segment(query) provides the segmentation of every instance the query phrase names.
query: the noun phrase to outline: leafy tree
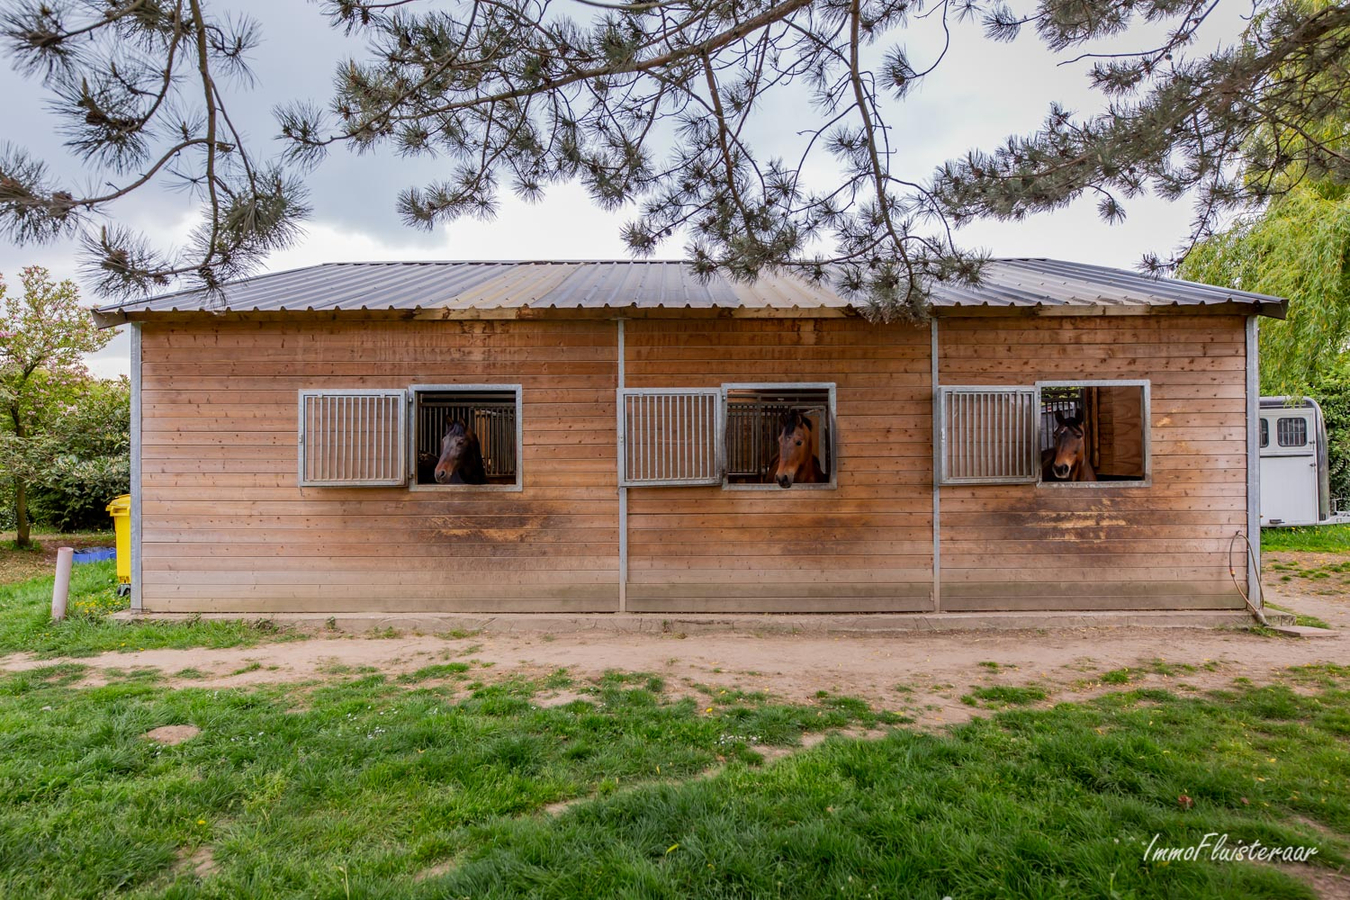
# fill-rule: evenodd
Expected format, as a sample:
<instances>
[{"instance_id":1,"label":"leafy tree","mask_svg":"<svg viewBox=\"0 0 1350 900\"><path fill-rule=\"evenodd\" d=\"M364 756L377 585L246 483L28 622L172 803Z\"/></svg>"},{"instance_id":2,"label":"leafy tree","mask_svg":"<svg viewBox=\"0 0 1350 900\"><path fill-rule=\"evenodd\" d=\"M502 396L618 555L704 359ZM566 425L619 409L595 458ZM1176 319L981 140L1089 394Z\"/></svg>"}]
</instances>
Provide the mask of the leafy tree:
<instances>
[{"instance_id":1,"label":"leafy tree","mask_svg":"<svg viewBox=\"0 0 1350 900\"><path fill-rule=\"evenodd\" d=\"M0 280L0 475L10 484L19 547L30 545L29 484L51 470L54 431L69 411L68 405L75 387L88 378L82 356L100 350L112 338L112 332L98 330L86 310L80 307L77 287L69 279L56 284L42 266L22 270L23 295L9 292L8 287Z\"/></svg>"},{"instance_id":2,"label":"leafy tree","mask_svg":"<svg viewBox=\"0 0 1350 900\"><path fill-rule=\"evenodd\" d=\"M788 268L868 300L878 315L923 315L932 280L977 278L980 258L957 247L951 229L980 216L1016 219L1091 195L1108 221L1123 217L1127 200L1144 193L1196 198L1195 237L1205 237L1223 213L1266 200L1291 166L1340 183L1350 172L1339 135L1321 129L1329 114L1346 106L1350 4L1258 0L1242 38L1209 52L1193 52L1197 33L1219 4L1213 0L1028 0L1012 7L999 0L584 0L591 17L572 19L539 0L320 0L333 25L367 40L369 56L339 65L328 103L294 102L276 110L286 151L274 160L259 160L233 125L219 85L246 74L245 57L260 37L255 23L223 14L211 0L17 0L0 20L0 32L16 64L50 91L81 164L105 170L114 187L81 193L16 145L0 151L0 224L20 242L79 232L100 291L117 297L147 291L176 278L211 289L293 238L306 210L301 175L335 145L446 157L456 165L452 178L403 191L397 204L410 225L427 227L465 215L489 217L503 186L531 199L558 181L579 179L605 208L640 200L640 214L623 232L634 253L648 254L681 230L690 236L687 252L698 271L748 279L765 269ZM1081 118L1054 104L1040 129L991 152L975 151L926 177L894 171L884 101L901 100L938 69L960 18L980 19L990 40L1011 40L1029 29L1053 52L1089 63L1091 82L1111 99L1106 113ZM201 201L205 221L182 255L165 254L125 228L94 224L126 195L165 180L187 184ZM804 133L790 158L771 157L750 138L768 97L793 89L809 96L817 114L793 124ZM1093 54L1093 41L1126 41L1140 24L1167 28L1159 44L1135 51ZM813 186L804 172L837 171L831 183Z\"/></svg>"},{"instance_id":3,"label":"leafy tree","mask_svg":"<svg viewBox=\"0 0 1350 900\"><path fill-rule=\"evenodd\" d=\"M106 507L111 498L130 491L130 381L124 376L116 380L84 379L73 384L43 437L46 448L41 454L49 461L43 471L37 473L31 487L31 514L34 521L60 531L106 529L110 523Z\"/></svg>"},{"instance_id":4,"label":"leafy tree","mask_svg":"<svg viewBox=\"0 0 1350 900\"><path fill-rule=\"evenodd\" d=\"M1350 339L1350 193L1344 185L1323 181L1299 184L1258 215L1245 218L1199 244L1179 269L1184 278L1289 298L1288 320L1260 322L1261 387L1264 394L1303 394L1322 376L1336 371Z\"/></svg>"}]
</instances>

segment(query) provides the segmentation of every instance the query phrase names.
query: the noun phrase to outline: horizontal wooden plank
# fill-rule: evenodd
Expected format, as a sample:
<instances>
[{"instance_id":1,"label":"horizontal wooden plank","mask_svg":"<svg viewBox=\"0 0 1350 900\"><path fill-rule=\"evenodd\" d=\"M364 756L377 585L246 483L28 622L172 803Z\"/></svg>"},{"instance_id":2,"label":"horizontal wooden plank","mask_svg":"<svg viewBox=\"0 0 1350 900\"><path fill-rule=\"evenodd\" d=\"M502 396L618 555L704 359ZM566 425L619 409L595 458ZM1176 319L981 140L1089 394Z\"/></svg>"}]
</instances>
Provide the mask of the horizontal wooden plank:
<instances>
[{"instance_id":1,"label":"horizontal wooden plank","mask_svg":"<svg viewBox=\"0 0 1350 900\"><path fill-rule=\"evenodd\" d=\"M1236 592L1229 595L1202 595L1170 592L1166 585L1159 584L1156 594L1138 597L1122 597L1089 595L1077 598L1059 597L993 597L973 599L963 598L948 598L945 586L942 593L943 609L949 612L1028 611L1087 611L1241 609L1244 603Z\"/></svg>"},{"instance_id":2,"label":"horizontal wooden plank","mask_svg":"<svg viewBox=\"0 0 1350 900\"><path fill-rule=\"evenodd\" d=\"M710 597L696 598L671 598L649 599L633 596L630 588L627 598L628 611L640 613L720 613L724 614L745 613L865 613L930 611L933 607L930 594L907 595L898 592L890 597L874 598L859 598L844 596L826 599L814 598L801 598L739 597L734 592L724 591Z\"/></svg>"},{"instance_id":3,"label":"horizontal wooden plank","mask_svg":"<svg viewBox=\"0 0 1350 900\"><path fill-rule=\"evenodd\" d=\"M944 602L1027 599L1044 598L1048 600L1080 600L1094 603L1097 599L1150 598L1163 594L1171 596L1219 596L1226 599L1236 594L1231 580L1225 578L1194 581L1153 580L1149 581L1100 580L1087 583L1080 581L1018 581L952 582L942 579L942 596Z\"/></svg>"},{"instance_id":4,"label":"horizontal wooden plank","mask_svg":"<svg viewBox=\"0 0 1350 900\"><path fill-rule=\"evenodd\" d=\"M598 585L590 595L574 598L549 597L543 598L429 598L421 599L395 598L371 593L355 597L295 597L282 594L261 593L245 598L218 598L209 593L199 596L146 594L143 601L145 611L151 613L213 613L238 614L378 612L427 613L480 613L489 614L553 612L564 613L612 613L618 610L617 587L612 592Z\"/></svg>"}]
</instances>

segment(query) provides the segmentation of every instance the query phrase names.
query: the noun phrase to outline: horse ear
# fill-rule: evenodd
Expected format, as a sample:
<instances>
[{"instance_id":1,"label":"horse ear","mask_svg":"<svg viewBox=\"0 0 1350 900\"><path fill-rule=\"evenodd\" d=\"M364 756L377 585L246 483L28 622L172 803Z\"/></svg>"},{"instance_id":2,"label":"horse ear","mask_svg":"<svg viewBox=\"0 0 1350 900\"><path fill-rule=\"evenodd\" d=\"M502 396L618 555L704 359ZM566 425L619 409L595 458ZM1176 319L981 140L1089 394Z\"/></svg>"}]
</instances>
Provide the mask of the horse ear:
<instances>
[{"instance_id":1,"label":"horse ear","mask_svg":"<svg viewBox=\"0 0 1350 900\"><path fill-rule=\"evenodd\" d=\"M1054 414L1057 422L1061 426L1069 424L1069 421L1062 411L1056 410Z\"/></svg>"}]
</instances>

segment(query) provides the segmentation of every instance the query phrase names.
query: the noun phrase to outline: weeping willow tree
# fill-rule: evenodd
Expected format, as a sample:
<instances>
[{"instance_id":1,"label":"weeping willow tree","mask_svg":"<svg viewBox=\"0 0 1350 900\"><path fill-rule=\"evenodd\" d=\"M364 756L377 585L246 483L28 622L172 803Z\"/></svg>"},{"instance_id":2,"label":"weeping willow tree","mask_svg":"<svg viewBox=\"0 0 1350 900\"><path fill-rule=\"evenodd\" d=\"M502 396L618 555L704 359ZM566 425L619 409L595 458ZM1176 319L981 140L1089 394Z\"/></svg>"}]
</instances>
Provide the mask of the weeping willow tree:
<instances>
[{"instance_id":1,"label":"weeping willow tree","mask_svg":"<svg viewBox=\"0 0 1350 900\"><path fill-rule=\"evenodd\" d=\"M1350 187L1323 180L1298 184L1272 202L1261 214L1247 217L1200 243L1179 266L1182 278L1288 298L1289 316L1285 321L1262 320L1260 333L1261 387L1263 394L1307 394L1318 381L1350 364L1350 215Z\"/></svg>"}]
</instances>

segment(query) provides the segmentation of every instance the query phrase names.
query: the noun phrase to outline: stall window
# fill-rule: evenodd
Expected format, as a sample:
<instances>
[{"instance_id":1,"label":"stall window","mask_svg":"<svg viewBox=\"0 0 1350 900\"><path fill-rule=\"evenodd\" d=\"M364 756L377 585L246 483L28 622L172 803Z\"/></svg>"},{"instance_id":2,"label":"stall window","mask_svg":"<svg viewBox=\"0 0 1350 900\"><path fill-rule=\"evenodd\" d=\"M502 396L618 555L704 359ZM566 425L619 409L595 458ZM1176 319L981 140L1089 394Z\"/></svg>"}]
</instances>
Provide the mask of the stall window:
<instances>
[{"instance_id":1,"label":"stall window","mask_svg":"<svg viewBox=\"0 0 1350 900\"><path fill-rule=\"evenodd\" d=\"M1051 485L1122 483L1147 484L1150 476L1148 383L1141 381L1079 381L1071 382L1041 382L1034 386L972 386L940 387L935 406L936 475L941 484L1036 483Z\"/></svg>"},{"instance_id":2,"label":"stall window","mask_svg":"<svg viewBox=\"0 0 1350 900\"><path fill-rule=\"evenodd\" d=\"M726 463L724 485L728 488L777 490L785 485L804 488L834 488L837 484L835 442L835 389L833 384L799 384L729 384L723 386L725 406L724 450ZM786 466L779 463L784 446L788 455Z\"/></svg>"},{"instance_id":3,"label":"stall window","mask_svg":"<svg viewBox=\"0 0 1350 900\"><path fill-rule=\"evenodd\" d=\"M619 392L619 479L623 487L713 485L720 483L722 470L718 436L722 425L719 410L721 391L713 389L624 389Z\"/></svg>"},{"instance_id":4,"label":"stall window","mask_svg":"<svg viewBox=\"0 0 1350 900\"><path fill-rule=\"evenodd\" d=\"M1277 442L1279 447L1303 447L1307 445L1307 420L1302 417L1280 417L1276 424Z\"/></svg>"},{"instance_id":5,"label":"stall window","mask_svg":"<svg viewBox=\"0 0 1350 900\"><path fill-rule=\"evenodd\" d=\"M836 486L835 399L834 384L727 384L717 388L625 389L619 392L620 484L628 487L720 485L728 489L780 489L779 470L791 471L790 487L829 488ZM789 452L801 456L794 468L777 466L781 434L785 424L794 426Z\"/></svg>"},{"instance_id":6,"label":"stall window","mask_svg":"<svg viewBox=\"0 0 1350 900\"><path fill-rule=\"evenodd\" d=\"M298 430L299 458L298 482L301 487L370 487L403 485L406 480L406 402L403 390L361 390L331 391L305 390L299 392L299 421Z\"/></svg>"},{"instance_id":7,"label":"stall window","mask_svg":"<svg viewBox=\"0 0 1350 900\"><path fill-rule=\"evenodd\" d=\"M1263 449L1269 446L1269 423L1267 419L1261 418L1259 422L1259 447Z\"/></svg>"},{"instance_id":8,"label":"stall window","mask_svg":"<svg viewBox=\"0 0 1350 900\"><path fill-rule=\"evenodd\" d=\"M1029 483L1037 481L1039 459L1035 436L1036 422L1036 393L1033 387L963 387L940 387L936 411L939 479L944 484L1005 483Z\"/></svg>"},{"instance_id":9,"label":"stall window","mask_svg":"<svg viewBox=\"0 0 1350 900\"><path fill-rule=\"evenodd\" d=\"M411 458L413 490L453 490L477 487L518 490L521 486L521 387L517 385L416 385L411 388L412 424ZM440 481L435 477L444 447L447 451Z\"/></svg>"},{"instance_id":10,"label":"stall window","mask_svg":"<svg viewBox=\"0 0 1350 900\"><path fill-rule=\"evenodd\" d=\"M1039 383L1039 415L1040 480L1042 484L1059 486L1071 484L1146 483L1150 474L1148 387L1147 382L1107 381Z\"/></svg>"}]
</instances>

